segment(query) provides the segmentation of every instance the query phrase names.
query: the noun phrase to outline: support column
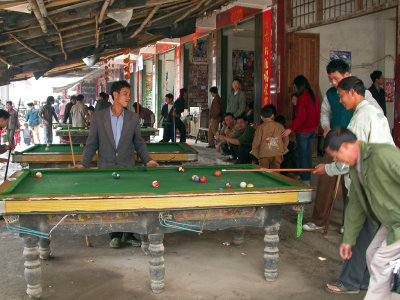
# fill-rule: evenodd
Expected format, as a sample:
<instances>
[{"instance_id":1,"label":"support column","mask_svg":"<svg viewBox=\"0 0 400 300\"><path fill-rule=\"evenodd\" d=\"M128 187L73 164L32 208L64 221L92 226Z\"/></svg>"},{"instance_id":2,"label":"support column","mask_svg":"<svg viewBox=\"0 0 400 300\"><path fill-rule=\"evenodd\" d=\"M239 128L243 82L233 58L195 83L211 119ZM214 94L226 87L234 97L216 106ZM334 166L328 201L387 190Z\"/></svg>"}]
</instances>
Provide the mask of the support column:
<instances>
[{"instance_id":1,"label":"support column","mask_svg":"<svg viewBox=\"0 0 400 300\"><path fill-rule=\"evenodd\" d=\"M395 96L394 119L394 141L397 146L400 147L400 26L399 22L400 18L400 0L398 0L397 3L396 34L396 59L395 88L395 92L396 98Z\"/></svg>"},{"instance_id":2,"label":"support column","mask_svg":"<svg viewBox=\"0 0 400 300\"><path fill-rule=\"evenodd\" d=\"M39 247L40 259L46 260L49 259L51 250L50 249L50 241L49 239L41 238L39 240Z\"/></svg>"},{"instance_id":3,"label":"support column","mask_svg":"<svg viewBox=\"0 0 400 300\"><path fill-rule=\"evenodd\" d=\"M149 239L147 234L142 234L140 235L141 241L141 248L143 252L147 255L149 254Z\"/></svg>"},{"instance_id":4,"label":"support column","mask_svg":"<svg viewBox=\"0 0 400 300\"><path fill-rule=\"evenodd\" d=\"M265 244L264 253L264 276L267 281L273 281L277 279L278 273L279 251L278 247L279 241L279 236L278 234L280 226L281 214L281 207L279 206L267 208L267 217L265 229L264 244Z\"/></svg>"},{"instance_id":5,"label":"support column","mask_svg":"<svg viewBox=\"0 0 400 300\"><path fill-rule=\"evenodd\" d=\"M244 243L245 227L243 226L241 227L237 227L233 228L233 245L237 247L242 247Z\"/></svg>"},{"instance_id":6,"label":"support column","mask_svg":"<svg viewBox=\"0 0 400 300\"><path fill-rule=\"evenodd\" d=\"M164 279L165 273L164 256L163 258L164 251L163 240L164 234L148 234L149 240L149 251L151 256L149 264L150 264L150 270L151 288L154 293L161 293L164 288Z\"/></svg>"},{"instance_id":7,"label":"support column","mask_svg":"<svg viewBox=\"0 0 400 300\"><path fill-rule=\"evenodd\" d=\"M34 299L40 298L42 293L41 282L41 268L39 256L39 249L38 245L39 239L38 237L23 235L24 246L23 255L25 259L24 265L25 269L24 273L27 284L27 288L26 292L30 298L36 298Z\"/></svg>"}]
</instances>

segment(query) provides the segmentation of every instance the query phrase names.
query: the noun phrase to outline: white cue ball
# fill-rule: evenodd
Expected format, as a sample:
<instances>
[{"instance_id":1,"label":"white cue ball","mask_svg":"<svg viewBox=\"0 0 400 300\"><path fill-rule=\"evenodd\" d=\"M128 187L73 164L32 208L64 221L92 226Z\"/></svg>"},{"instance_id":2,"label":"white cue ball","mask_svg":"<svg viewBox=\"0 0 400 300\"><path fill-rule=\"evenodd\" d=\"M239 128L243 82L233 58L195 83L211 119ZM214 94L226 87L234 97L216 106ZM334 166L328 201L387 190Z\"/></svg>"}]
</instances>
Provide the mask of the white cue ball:
<instances>
[{"instance_id":1,"label":"white cue ball","mask_svg":"<svg viewBox=\"0 0 400 300\"><path fill-rule=\"evenodd\" d=\"M240 185L241 188L245 188L247 186L246 182L241 182Z\"/></svg>"}]
</instances>

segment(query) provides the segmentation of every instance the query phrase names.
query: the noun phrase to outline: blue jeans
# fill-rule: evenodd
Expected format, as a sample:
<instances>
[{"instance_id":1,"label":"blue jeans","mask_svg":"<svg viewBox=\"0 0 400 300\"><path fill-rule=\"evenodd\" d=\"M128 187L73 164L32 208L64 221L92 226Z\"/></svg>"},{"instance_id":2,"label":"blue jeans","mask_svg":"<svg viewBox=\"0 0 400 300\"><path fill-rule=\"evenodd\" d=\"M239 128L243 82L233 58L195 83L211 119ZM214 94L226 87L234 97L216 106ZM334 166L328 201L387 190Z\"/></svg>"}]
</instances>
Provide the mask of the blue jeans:
<instances>
[{"instance_id":1,"label":"blue jeans","mask_svg":"<svg viewBox=\"0 0 400 300\"><path fill-rule=\"evenodd\" d=\"M302 133L296 134L297 148L297 158L298 168L312 168L312 152L313 144L316 134L316 132L311 132L309 133ZM302 181L310 181L311 177L311 173L309 172L300 172L300 177Z\"/></svg>"}]
</instances>

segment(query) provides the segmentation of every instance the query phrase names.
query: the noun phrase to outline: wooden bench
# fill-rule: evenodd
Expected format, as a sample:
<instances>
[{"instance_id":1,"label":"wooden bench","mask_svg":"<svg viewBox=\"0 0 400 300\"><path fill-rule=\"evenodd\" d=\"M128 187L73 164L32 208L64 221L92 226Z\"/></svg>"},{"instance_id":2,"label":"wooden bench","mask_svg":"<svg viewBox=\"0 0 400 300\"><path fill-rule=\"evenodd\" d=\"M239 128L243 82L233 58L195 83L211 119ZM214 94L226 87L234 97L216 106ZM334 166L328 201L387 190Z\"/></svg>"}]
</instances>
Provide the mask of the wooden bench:
<instances>
[{"instance_id":1,"label":"wooden bench","mask_svg":"<svg viewBox=\"0 0 400 300\"><path fill-rule=\"evenodd\" d=\"M201 142L203 137L204 139L204 141L208 143L208 128L200 127L198 130L197 135L195 141L196 144L199 139Z\"/></svg>"}]
</instances>

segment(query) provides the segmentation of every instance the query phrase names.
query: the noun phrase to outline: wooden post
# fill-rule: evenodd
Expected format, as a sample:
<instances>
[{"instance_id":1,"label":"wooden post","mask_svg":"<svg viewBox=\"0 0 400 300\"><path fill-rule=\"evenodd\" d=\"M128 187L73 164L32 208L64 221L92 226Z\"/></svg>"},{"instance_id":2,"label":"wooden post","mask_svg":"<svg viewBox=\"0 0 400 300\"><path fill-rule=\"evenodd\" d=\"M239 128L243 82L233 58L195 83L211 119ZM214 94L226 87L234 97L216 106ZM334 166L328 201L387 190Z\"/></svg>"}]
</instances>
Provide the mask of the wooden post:
<instances>
[{"instance_id":1,"label":"wooden post","mask_svg":"<svg viewBox=\"0 0 400 300\"><path fill-rule=\"evenodd\" d=\"M395 99L394 118L394 141L397 146L400 147L400 27L399 23L400 17L400 0L398 0L397 3L397 9L396 28L397 26L396 35L396 66L395 71L396 69L395 78L395 84L396 88L395 91L396 95Z\"/></svg>"}]
</instances>

